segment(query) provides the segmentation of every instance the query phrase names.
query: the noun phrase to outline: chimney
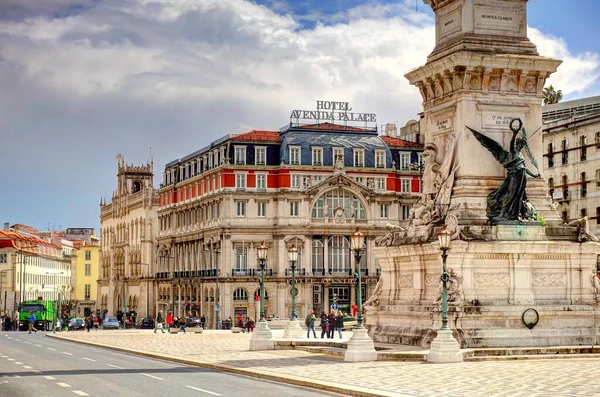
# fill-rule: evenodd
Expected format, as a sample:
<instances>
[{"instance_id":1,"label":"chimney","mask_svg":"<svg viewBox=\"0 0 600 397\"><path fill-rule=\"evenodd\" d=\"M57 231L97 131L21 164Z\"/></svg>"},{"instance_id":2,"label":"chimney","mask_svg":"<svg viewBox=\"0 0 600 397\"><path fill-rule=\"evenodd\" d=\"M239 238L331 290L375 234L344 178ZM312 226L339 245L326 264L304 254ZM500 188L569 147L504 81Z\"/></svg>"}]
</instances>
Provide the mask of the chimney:
<instances>
[{"instance_id":1,"label":"chimney","mask_svg":"<svg viewBox=\"0 0 600 397\"><path fill-rule=\"evenodd\" d=\"M4 225L4 230L7 231L9 230L9 222L5 222Z\"/></svg>"},{"instance_id":2,"label":"chimney","mask_svg":"<svg viewBox=\"0 0 600 397\"><path fill-rule=\"evenodd\" d=\"M397 136L397 128L395 124L393 123L387 123L385 126L385 134L386 136L395 137Z\"/></svg>"}]
</instances>

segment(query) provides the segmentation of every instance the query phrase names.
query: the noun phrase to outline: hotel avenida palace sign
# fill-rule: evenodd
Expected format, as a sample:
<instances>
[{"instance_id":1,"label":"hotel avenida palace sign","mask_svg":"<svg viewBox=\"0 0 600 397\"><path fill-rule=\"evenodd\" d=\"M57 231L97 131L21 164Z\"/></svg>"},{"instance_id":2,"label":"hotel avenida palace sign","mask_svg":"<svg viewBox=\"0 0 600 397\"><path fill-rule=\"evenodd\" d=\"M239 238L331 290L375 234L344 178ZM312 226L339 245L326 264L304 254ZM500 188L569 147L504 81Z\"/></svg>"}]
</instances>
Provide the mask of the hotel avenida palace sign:
<instances>
[{"instance_id":1,"label":"hotel avenida palace sign","mask_svg":"<svg viewBox=\"0 0 600 397\"><path fill-rule=\"evenodd\" d=\"M290 117L290 119L307 119L321 121L333 121L355 122L376 123L376 114L372 113L353 113L349 102L327 101L317 100L317 106L316 110L292 110Z\"/></svg>"}]
</instances>

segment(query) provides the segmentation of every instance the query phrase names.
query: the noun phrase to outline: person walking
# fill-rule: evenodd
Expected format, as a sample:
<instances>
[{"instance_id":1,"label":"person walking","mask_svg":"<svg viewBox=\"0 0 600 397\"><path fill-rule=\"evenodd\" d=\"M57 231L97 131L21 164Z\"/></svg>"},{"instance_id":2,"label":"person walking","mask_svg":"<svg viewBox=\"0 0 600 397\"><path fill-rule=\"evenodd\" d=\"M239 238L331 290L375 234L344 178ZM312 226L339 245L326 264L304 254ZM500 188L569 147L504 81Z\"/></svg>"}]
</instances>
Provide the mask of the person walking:
<instances>
[{"instance_id":1,"label":"person walking","mask_svg":"<svg viewBox=\"0 0 600 397\"><path fill-rule=\"evenodd\" d=\"M322 331L321 334L321 338L322 340L326 334L328 339L329 337L327 333L328 319L326 312L324 311L322 311L322 313L320 317L320 325L319 325Z\"/></svg>"},{"instance_id":2,"label":"person walking","mask_svg":"<svg viewBox=\"0 0 600 397\"><path fill-rule=\"evenodd\" d=\"M336 318L334 309L332 310L330 314L328 316L328 333L327 335L328 339L332 339L334 338L335 318Z\"/></svg>"},{"instance_id":3,"label":"person walking","mask_svg":"<svg viewBox=\"0 0 600 397\"><path fill-rule=\"evenodd\" d=\"M169 331L170 333L170 330L173 325L173 317L171 312L169 312L166 319L167 325Z\"/></svg>"},{"instance_id":4,"label":"person walking","mask_svg":"<svg viewBox=\"0 0 600 397\"><path fill-rule=\"evenodd\" d=\"M182 331L185 335L186 333L187 320L186 316L183 316L180 320L180 331Z\"/></svg>"},{"instance_id":5,"label":"person walking","mask_svg":"<svg viewBox=\"0 0 600 397\"><path fill-rule=\"evenodd\" d=\"M32 310L31 312L30 310L30 314L28 328L29 332L27 333L31 334L33 330L36 334L37 333L37 329L34 327L36 319L36 317Z\"/></svg>"},{"instance_id":6,"label":"person walking","mask_svg":"<svg viewBox=\"0 0 600 397\"><path fill-rule=\"evenodd\" d=\"M343 314L341 310L338 310L338 312L336 316L335 317L335 328L338 332L339 334L339 338L342 339L343 321Z\"/></svg>"},{"instance_id":7,"label":"person walking","mask_svg":"<svg viewBox=\"0 0 600 397\"><path fill-rule=\"evenodd\" d=\"M305 319L305 324L307 327L307 337L309 340L310 336L310 334L311 328L315 339L318 337L316 337L315 326L315 322L316 318L313 310L311 310Z\"/></svg>"},{"instance_id":8,"label":"person walking","mask_svg":"<svg viewBox=\"0 0 600 397\"><path fill-rule=\"evenodd\" d=\"M163 332L161 333L165 333L165 331L163 327L163 321L162 312L160 309L157 315L154 331L155 334L158 329L159 329Z\"/></svg>"}]
</instances>

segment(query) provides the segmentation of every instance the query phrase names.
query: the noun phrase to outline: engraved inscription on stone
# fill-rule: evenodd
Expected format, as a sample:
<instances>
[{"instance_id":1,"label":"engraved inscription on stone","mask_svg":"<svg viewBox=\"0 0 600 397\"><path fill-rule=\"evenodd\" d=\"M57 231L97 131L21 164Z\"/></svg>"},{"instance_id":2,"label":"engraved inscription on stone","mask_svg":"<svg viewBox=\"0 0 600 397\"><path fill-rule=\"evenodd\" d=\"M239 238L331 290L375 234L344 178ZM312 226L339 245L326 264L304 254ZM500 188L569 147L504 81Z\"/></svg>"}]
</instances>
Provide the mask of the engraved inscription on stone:
<instances>
[{"instance_id":1,"label":"engraved inscription on stone","mask_svg":"<svg viewBox=\"0 0 600 397\"><path fill-rule=\"evenodd\" d=\"M438 26L438 41L447 39L449 35L450 35L461 30L461 14L458 9L443 16L439 19Z\"/></svg>"},{"instance_id":2,"label":"engraved inscription on stone","mask_svg":"<svg viewBox=\"0 0 600 397\"><path fill-rule=\"evenodd\" d=\"M498 30L509 32L519 32L519 15L516 9L498 9L498 7L479 5L475 5L475 29Z\"/></svg>"},{"instance_id":3,"label":"engraved inscription on stone","mask_svg":"<svg viewBox=\"0 0 600 397\"><path fill-rule=\"evenodd\" d=\"M484 128L503 127L508 128L510 121L515 118L524 116L520 115L508 115L500 113L494 112L484 112L483 115L482 125Z\"/></svg>"}]
</instances>

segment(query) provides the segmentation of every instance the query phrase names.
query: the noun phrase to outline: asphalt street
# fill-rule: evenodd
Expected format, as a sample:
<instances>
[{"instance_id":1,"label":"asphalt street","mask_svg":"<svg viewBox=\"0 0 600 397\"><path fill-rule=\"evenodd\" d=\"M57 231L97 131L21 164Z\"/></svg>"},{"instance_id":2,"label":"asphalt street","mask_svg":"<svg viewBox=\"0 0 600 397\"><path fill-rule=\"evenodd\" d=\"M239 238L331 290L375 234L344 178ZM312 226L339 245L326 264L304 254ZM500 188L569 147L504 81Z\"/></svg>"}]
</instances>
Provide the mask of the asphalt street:
<instances>
[{"instance_id":1,"label":"asphalt street","mask_svg":"<svg viewBox=\"0 0 600 397\"><path fill-rule=\"evenodd\" d=\"M329 395L322 391L314 390L258 380L234 374L230 374L107 350L45 337L45 333L41 332L30 334L26 332L1 332L0 337L0 396L48 396L52 397L75 396L195 396L234 396L255 395L259 392L261 396L298 396L307 397Z\"/></svg>"}]
</instances>

